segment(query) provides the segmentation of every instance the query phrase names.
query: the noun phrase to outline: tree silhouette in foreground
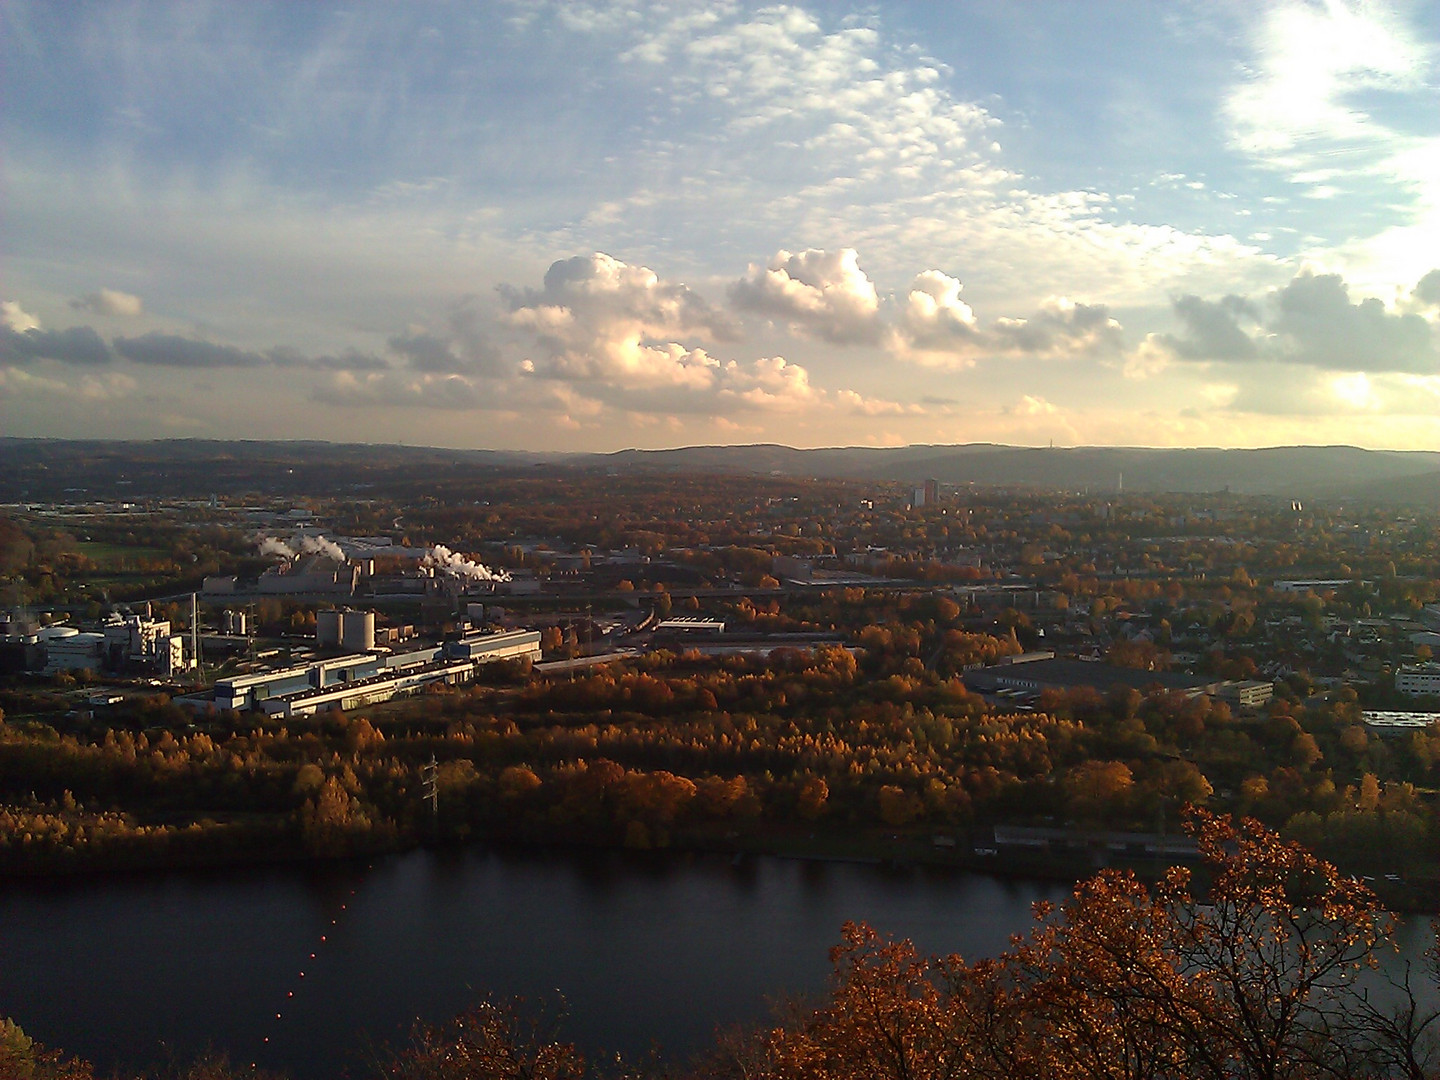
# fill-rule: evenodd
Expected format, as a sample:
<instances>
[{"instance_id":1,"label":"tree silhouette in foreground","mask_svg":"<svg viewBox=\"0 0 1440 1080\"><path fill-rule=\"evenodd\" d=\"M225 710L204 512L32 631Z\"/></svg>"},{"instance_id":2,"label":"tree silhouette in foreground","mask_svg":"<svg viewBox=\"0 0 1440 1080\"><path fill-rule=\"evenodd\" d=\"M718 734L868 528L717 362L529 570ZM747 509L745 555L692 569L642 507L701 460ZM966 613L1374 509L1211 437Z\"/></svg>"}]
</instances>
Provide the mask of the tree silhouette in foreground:
<instances>
[{"instance_id":1,"label":"tree silhouette in foreground","mask_svg":"<svg viewBox=\"0 0 1440 1080\"><path fill-rule=\"evenodd\" d=\"M718 1054L701 1069L705 1076L787 1080L1026 1078L1129 1080L1263 1080L1440 1077L1432 1032L1436 1019L1407 984L1389 989L1390 1005L1379 1004L1358 980L1391 943L1392 923L1367 888L1257 823L1192 811L1188 825L1200 848L1209 890L1198 896L1187 869L1173 868L1150 889L1129 873L1106 870L1078 885L1072 898L1057 909L1037 907L1037 926L999 957L970 964L959 957L923 958L909 942L888 942L867 926L849 924L832 956L836 972L829 1002L794 1024L781 1025Z\"/></svg>"}]
</instances>

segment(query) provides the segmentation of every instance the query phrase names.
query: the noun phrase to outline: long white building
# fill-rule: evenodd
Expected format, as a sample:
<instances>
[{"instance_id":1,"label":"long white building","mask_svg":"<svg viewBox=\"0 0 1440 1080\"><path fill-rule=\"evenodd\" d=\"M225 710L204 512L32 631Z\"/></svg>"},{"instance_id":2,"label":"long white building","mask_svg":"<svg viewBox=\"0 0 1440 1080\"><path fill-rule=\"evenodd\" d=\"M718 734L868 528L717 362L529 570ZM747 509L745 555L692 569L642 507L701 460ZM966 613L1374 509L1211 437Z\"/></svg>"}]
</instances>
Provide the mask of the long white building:
<instances>
[{"instance_id":1,"label":"long white building","mask_svg":"<svg viewBox=\"0 0 1440 1080\"><path fill-rule=\"evenodd\" d=\"M219 709L258 710L280 717L309 715L332 708L353 708L389 700L437 682L456 684L473 679L477 666L506 660L541 657L539 631L514 631L486 634L472 634L440 646L392 656L371 654L342 656L303 665L217 680L213 702Z\"/></svg>"}]
</instances>

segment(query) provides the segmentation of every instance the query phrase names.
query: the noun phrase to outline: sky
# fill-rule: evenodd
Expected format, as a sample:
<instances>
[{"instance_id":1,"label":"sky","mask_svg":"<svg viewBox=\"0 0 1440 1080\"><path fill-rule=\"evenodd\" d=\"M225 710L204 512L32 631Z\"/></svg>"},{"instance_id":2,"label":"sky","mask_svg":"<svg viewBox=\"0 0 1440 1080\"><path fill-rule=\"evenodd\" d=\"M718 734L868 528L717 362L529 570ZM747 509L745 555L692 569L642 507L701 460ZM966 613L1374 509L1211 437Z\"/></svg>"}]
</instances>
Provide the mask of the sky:
<instances>
[{"instance_id":1,"label":"sky","mask_svg":"<svg viewBox=\"0 0 1440 1080\"><path fill-rule=\"evenodd\" d=\"M1028 445L1248 446L1343 443L1378 448L1440 448L1440 3L1062 2L608 2L39 2L0 0L0 436L301 439L553 451L771 442L802 446L993 442Z\"/></svg>"}]
</instances>

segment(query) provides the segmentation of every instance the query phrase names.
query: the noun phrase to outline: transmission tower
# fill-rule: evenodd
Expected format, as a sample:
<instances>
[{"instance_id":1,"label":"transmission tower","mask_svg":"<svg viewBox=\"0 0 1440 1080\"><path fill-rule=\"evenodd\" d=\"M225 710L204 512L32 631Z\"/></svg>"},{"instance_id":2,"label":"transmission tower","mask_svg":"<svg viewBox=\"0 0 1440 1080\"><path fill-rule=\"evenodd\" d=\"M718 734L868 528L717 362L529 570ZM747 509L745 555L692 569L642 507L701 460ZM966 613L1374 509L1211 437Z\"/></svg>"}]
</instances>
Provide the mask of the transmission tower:
<instances>
[{"instance_id":1,"label":"transmission tower","mask_svg":"<svg viewBox=\"0 0 1440 1080\"><path fill-rule=\"evenodd\" d=\"M433 753L430 761L421 767L422 798L430 805L432 817L438 817L438 763Z\"/></svg>"}]
</instances>

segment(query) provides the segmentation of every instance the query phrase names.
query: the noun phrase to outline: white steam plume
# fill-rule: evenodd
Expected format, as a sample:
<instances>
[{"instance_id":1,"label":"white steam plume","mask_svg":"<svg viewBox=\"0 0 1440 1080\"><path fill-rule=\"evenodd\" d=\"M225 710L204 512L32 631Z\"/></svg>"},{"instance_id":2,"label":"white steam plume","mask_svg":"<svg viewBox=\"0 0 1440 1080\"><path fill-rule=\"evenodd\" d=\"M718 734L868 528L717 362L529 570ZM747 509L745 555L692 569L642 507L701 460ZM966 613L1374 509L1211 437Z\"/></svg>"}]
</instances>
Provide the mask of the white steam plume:
<instances>
[{"instance_id":1,"label":"white steam plume","mask_svg":"<svg viewBox=\"0 0 1440 1080\"><path fill-rule=\"evenodd\" d=\"M298 537L298 548L301 553L321 556L342 563L347 561L345 554L338 544L320 535L304 534Z\"/></svg>"},{"instance_id":2,"label":"white steam plume","mask_svg":"<svg viewBox=\"0 0 1440 1080\"><path fill-rule=\"evenodd\" d=\"M264 537L259 546L259 554L263 556L280 556L286 558L295 558L295 552L290 546L280 539L269 537Z\"/></svg>"},{"instance_id":3,"label":"white steam plume","mask_svg":"<svg viewBox=\"0 0 1440 1080\"><path fill-rule=\"evenodd\" d=\"M262 538L258 552L263 556L277 556L293 560L301 555L316 555L342 563L348 560L339 545L323 536L297 533L288 542L279 538L269 537Z\"/></svg>"},{"instance_id":4,"label":"white steam plume","mask_svg":"<svg viewBox=\"0 0 1440 1080\"><path fill-rule=\"evenodd\" d=\"M437 544L431 548L422 561L423 565L429 566L456 577L462 577L480 581L505 582L511 580L510 574L503 569L494 571L482 564L472 561L444 546Z\"/></svg>"}]
</instances>

